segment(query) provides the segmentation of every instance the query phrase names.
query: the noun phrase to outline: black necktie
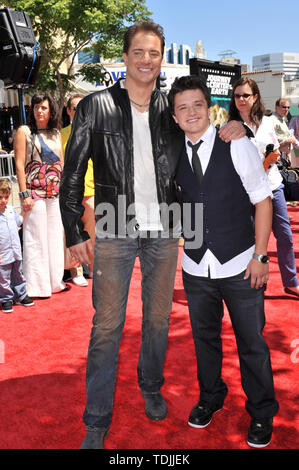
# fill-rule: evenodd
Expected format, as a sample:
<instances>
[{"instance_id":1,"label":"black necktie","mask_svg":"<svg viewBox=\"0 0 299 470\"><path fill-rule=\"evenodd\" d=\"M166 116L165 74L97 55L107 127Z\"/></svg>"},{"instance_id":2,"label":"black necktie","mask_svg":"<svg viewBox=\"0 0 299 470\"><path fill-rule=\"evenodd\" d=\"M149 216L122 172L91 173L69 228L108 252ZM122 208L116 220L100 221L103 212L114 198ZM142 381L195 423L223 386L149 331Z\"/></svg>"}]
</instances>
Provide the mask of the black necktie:
<instances>
[{"instance_id":1,"label":"black necktie","mask_svg":"<svg viewBox=\"0 0 299 470\"><path fill-rule=\"evenodd\" d=\"M203 173L201 163L197 153L198 149L203 142L201 139L197 144L193 145L190 141L187 142L188 146L192 148L192 163L193 171L199 183L201 183L203 178Z\"/></svg>"}]
</instances>

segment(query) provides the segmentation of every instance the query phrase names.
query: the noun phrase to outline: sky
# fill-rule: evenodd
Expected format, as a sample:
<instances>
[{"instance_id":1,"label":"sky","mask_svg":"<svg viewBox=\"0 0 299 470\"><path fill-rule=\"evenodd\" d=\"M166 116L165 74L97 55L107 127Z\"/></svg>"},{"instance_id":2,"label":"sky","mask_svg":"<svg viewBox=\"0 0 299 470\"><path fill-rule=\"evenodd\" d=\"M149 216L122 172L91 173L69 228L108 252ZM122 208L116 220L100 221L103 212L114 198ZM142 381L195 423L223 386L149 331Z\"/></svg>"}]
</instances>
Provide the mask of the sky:
<instances>
[{"instance_id":1,"label":"sky","mask_svg":"<svg viewBox=\"0 0 299 470\"><path fill-rule=\"evenodd\" d=\"M146 0L146 7L153 13L152 19L163 27L167 46L174 42L178 45L185 44L189 45L194 53L197 41L201 40L207 55L206 59L216 61L221 59L220 52L231 50L236 52L233 56L241 59L241 63L248 64L252 70L252 56L277 52L299 52L299 0L250 0L246 2L241 0Z\"/></svg>"}]
</instances>

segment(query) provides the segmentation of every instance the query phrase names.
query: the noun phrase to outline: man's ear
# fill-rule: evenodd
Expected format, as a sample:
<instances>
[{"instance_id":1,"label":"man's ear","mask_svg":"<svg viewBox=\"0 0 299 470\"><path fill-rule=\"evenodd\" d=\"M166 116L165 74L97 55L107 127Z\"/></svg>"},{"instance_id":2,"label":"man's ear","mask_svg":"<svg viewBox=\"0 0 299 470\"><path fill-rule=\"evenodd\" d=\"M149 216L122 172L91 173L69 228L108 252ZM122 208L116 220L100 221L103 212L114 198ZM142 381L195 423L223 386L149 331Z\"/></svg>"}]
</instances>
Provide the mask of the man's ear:
<instances>
[{"instance_id":1,"label":"man's ear","mask_svg":"<svg viewBox=\"0 0 299 470\"><path fill-rule=\"evenodd\" d=\"M172 115L174 120L175 120L176 123L178 123L178 121L175 115L174 114Z\"/></svg>"},{"instance_id":2,"label":"man's ear","mask_svg":"<svg viewBox=\"0 0 299 470\"><path fill-rule=\"evenodd\" d=\"M124 59L124 63L127 67L127 54L126 53L122 53L123 61Z\"/></svg>"}]
</instances>

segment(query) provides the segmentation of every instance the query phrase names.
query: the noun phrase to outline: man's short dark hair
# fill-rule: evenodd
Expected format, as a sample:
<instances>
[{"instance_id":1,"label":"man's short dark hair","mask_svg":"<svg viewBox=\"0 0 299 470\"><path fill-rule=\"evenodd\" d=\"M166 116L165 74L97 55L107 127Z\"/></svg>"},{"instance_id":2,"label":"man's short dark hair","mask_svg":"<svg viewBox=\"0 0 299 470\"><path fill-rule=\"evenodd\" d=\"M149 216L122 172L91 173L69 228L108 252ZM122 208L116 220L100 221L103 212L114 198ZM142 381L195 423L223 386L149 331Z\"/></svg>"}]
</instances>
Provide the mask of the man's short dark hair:
<instances>
[{"instance_id":1,"label":"man's short dark hair","mask_svg":"<svg viewBox=\"0 0 299 470\"><path fill-rule=\"evenodd\" d=\"M199 76L195 75L189 75L187 76L177 77L174 81L169 92L168 97L171 113L174 114L174 101L175 95L181 92L188 90L192 90L197 89L201 90L204 96L209 108L211 105L211 96L210 92L208 88L204 82Z\"/></svg>"},{"instance_id":2,"label":"man's short dark hair","mask_svg":"<svg viewBox=\"0 0 299 470\"><path fill-rule=\"evenodd\" d=\"M275 106L280 106L281 104L281 100L289 101L288 100L288 99L284 97L281 97L277 99L275 103Z\"/></svg>"},{"instance_id":3,"label":"man's short dark hair","mask_svg":"<svg viewBox=\"0 0 299 470\"><path fill-rule=\"evenodd\" d=\"M165 40L163 28L158 24L157 24L152 21L147 21L143 22L138 22L131 26L127 29L124 35L123 46L123 53L127 54L133 37L140 32L152 33L156 35L160 39L161 45L161 51L162 55L164 54Z\"/></svg>"},{"instance_id":4,"label":"man's short dark hair","mask_svg":"<svg viewBox=\"0 0 299 470\"><path fill-rule=\"evenodd\" d=\"M72 101L77 98L81 98L80 99L84 98L84 95L80 94L74 94L70 96L67 102L66 108L71 109Z\"/></svg>"}]
</instances>

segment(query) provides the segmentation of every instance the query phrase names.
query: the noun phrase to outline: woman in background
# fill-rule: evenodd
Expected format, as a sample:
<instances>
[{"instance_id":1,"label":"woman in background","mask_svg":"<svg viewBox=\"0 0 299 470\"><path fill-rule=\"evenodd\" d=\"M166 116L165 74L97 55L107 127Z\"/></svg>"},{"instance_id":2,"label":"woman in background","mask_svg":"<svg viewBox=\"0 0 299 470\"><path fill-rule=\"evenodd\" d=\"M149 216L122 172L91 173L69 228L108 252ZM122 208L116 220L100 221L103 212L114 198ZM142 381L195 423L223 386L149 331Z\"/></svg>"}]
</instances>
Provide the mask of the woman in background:
<instances>
[{"instance_id":1,"label":"woman in background","mask_svg":"<svg viewBox=\"0 0 299 470\"><path fill-rule=\"evenodd\" d=\"M64 253L63 230L59 205L59 187L62 170L62 145L59 131L60 125L60 116L58 106L50 94L35 94L32 98L30 113L28 119L28 125L21 125L17 131L14 141L14 151L16 166L16 170L19 186L22 212L26 213L23 229L23 261L24 271L27 283L27 289L29 297L48 297L52 294L68 289L63 281L64 269Z\"/></svg>"},{"instance_id":2,"label":"woman in background","mask_svg":"<svg viewBox=\"0 0 299 470\"><path fill-rule=\"evenodd\" d=\"M265 111L258 86L254 80L246 77L241 77L235 84L233 88L233 97L230 104L229 115L229 120L240 120L250 128L254 136L251 140L255 144L262 159L263 163L273 195L273 219L272 228L277 244L277 250L278 262L285 292L299 297L299 283L297 277L297 271L293 246L293 238L283 189L282 178L276 164L279 145L271 119L265 115ZM274 151L265 159L265 152L268 144L274 144Z\"/></svg>"}]
</instances>

